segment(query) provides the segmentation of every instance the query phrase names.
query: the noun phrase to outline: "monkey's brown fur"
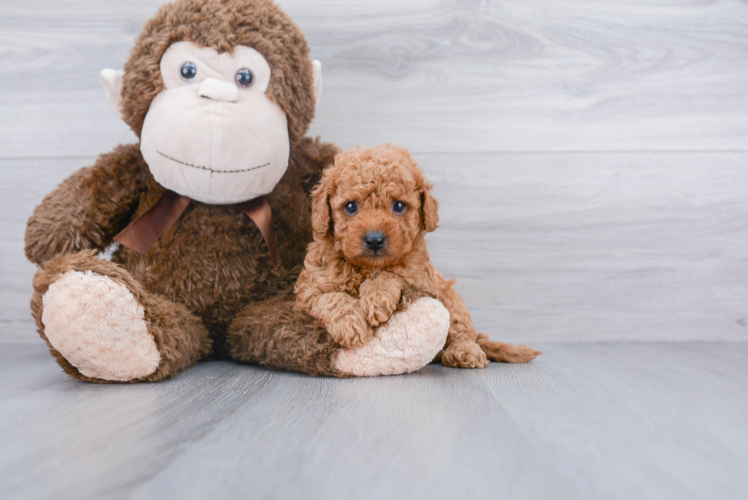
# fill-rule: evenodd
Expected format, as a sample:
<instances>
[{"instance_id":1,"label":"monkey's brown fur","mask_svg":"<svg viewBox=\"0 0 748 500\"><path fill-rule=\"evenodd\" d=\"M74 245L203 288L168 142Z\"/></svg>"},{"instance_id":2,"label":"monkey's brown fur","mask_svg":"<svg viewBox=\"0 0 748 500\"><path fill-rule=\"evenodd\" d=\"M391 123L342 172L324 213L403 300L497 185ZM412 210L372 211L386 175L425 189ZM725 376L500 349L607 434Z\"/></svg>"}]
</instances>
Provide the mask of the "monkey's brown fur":
<instances>
[{"instance_id":1,"label":"monkey's brown fur","mask_svg":"<svg viewBox=\"0 0 748 500\"><path fill-rule=\"evenodd\" d=\"M164 88L158 64L169 45L186 39L221 52L232 52L237 45L252 46L265 57L273 71L267 95L287 114L291 148L289 169L268 198L274 214L274 227L282 268L273 269L265 242L255 224L236 207L209 205L193 201L175 225L143 256L123 247L113 252L112 263L99 260L95 255L112 244L113 237L158 200L165 190L153 178L136 144L120 146L98 158L93 166L79 170L43 199L29 220L25 238L27 259L41 266L34 280L32 310L41 336L46 340L41 319L43 293L67 270L92 270L126 286L144 307L148 326L163 359L157 371L143 380L151 381L167 378L207 355L232 358L321 374L330 372L331 344L301 355L280 335L276 338L271 330L252 331L252 314L277 308L278 323L291 316L279 301L258 305L252 303L289 294L298 275L311 234L309 192L319 179L320 173L338 151L333 145L303 137L314 114L312 66L305 37L291 19L269 0L180 0L162 7L139 36L124 70L122 112L126 121L139 136L151 99ZM66 372L79 379L100 382L83 376L50 345L50 350ZM225 343L229 328L238 314L237 324L233 329L236 346L232 349ZM259 335L246 343L239 336ZM309 326L321 338L321 328Z\"/></svg>"},{"instance_id":2,"label":"monkey's brown fur","mask_svg":"<svg viewBox=\"0 0 748 500\"><path fill-rule=\"evenodd\" d=\"M516 363L528 362L541 353L525 346L516 346L490 341L486 335L476 332L465 303L453 286L455 280L447 281L432 265L426 247L425 234L436 229L438 222L438 204L431 194L432 187L405 149L390 144L361 151L353 150L337 155L333 167L327 169L313 194L312 224L315 241L309 245L304 267L296 286L298 309L318 319L336 342L347 347L363 345L371 339L377 326L388 320L397 307L405 290L414 289L439 299L450 313L450 325L445 348L440 354L441 363L449 367L483 368L489 360ZM387 236L385 246L375 253L364 244L364 236L374 230ZM397 201L404 202L408 207L402 215L395 213L392 205ZM345 212L344 207L349 202L357 203L358 211L352 215Z\"/></svg>"},{"instance_id":3,"label":"monkey's brown fur","mask_svg":"<svg viewBox=\"0 0 748 500\"><path fill-rule=\"evenodd\" d=\"M140 304L144 306L146 321L153 336L161 358L157 371L143 380L154 381L167 377L197 362L200 357L208 354L212 348L208 333L199 318L190 313L184 306L169 301L161 296L150 293L126 271L112 262L99 259L94 251L87 250L65 256L60 255L47 262L36 274L33 283L34 291L31 303L32 312L36 320L38 331L47 344L55 358L66 373L86 381L106 382L81 375L76 368L54 349L44 334L44 326L41 321L43 310L42 298L51 284L62 274L68 271L92 271L98 274L110 277L114 281L127 287Z\"/></svg>"},{"instance_id":4,"label":"monkey's brown fur","mask_svg":"<svg viewBox=\"0 0 748 500\"><path fill-rule=\"evenodd\" d=\"M262 363L267 368L305 372L314 375L345 377L346 375L333 368L340 346L334 342L323 327L314 318L295 310L293 297L289 295L250 305L232 323L229 333L229 340L235 357L246 361ZM252 332L249 336L244 332Z\"/></svg>"}]
</instances>

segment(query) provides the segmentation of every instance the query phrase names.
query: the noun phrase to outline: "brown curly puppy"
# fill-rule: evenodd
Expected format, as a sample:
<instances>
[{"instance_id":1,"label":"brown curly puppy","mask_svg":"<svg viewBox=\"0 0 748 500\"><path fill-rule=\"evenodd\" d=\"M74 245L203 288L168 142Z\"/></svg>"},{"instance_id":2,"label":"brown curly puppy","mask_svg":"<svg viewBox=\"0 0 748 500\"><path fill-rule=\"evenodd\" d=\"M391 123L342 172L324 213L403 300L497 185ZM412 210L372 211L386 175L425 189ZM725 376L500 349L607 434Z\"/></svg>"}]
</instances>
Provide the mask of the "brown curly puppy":
<instances>
[{"instance_id":1,"label":"brown curly puppy","mask_svg":"<svg viewBox=\"0 0 748 500\"><path fill-rule=\"evenodd\" d=\"M397 308L404 293L411 295L413 291L439 299L450 313L450 324L446 345L437 357L446 367L483 368L489 360L516 363L529 362L541 353L526 346L516 346L490 341L486 335L476 331L464 301L454 287L455 280L448 281L432 266L426 246L425 234L436 229L438 224L438 204L431 194L432 187L406 149L388 144L364 150L350 150L335 157L334 165L325 170L321 181L313 193L312 218L314 242L309 245L303 270L295 287L298 309L318 319L335 341L345 347L363 346L372 339L377 326L387 321Z\"/></svg>"}]
</instances>

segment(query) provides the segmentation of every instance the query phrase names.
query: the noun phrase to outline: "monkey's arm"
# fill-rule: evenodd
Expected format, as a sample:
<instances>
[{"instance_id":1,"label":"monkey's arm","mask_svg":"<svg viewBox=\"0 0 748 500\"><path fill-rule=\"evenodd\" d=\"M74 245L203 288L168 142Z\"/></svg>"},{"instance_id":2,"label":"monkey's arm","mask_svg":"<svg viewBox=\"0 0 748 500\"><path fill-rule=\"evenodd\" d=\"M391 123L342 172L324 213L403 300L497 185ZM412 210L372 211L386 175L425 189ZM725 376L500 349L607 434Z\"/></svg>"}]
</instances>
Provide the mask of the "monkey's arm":
<instances>
[{"instance_id":1,"label":"monkey's arm","mask_svg":"<svg viewBox=\"0 0 748 500\"><path fill-rule=\"evenodd\" d=\"M334 157L338 150L334 145L322 142L318 139L304 138L291 154L288 169L268 198L273 211L274 223L278 240L281 261L289 270L303 264L306 253L306 247L311 240L311 207L310 192L319 181L321 173L325 166L332 163Z\"/></svg>"},{"instance_id":2,"label":"monkey's arm","mask_svg":"<svg viewBox=\"0 0 748 500\"><path fill-rule=\"evenodd\" d=\"M109 153L100 156L92 166L78 170L47 195L29 218L25 235L25 252L28 259L36 264L40 264L59 254L71 253L86 249L103 250L112 242L112 238L129 222L131 214L135 210L144 182L143 170L138 145L121 145Z\"/></svg>"},{"instance_id":3,"label":"monkey's arm","mask_svg":"<svg viewBox=\"0 0 748 500\"><path fill-rule=\"evenodd\" d=\"M332 164L335 156L340 151L337 147L330 143L321 142L319 137L313 138L305 137L295 150L290 160L290 168L294 168L299 169L303 188L308 196L320 180L322 171L328 166Z\"/></svg>"}]
</instances>

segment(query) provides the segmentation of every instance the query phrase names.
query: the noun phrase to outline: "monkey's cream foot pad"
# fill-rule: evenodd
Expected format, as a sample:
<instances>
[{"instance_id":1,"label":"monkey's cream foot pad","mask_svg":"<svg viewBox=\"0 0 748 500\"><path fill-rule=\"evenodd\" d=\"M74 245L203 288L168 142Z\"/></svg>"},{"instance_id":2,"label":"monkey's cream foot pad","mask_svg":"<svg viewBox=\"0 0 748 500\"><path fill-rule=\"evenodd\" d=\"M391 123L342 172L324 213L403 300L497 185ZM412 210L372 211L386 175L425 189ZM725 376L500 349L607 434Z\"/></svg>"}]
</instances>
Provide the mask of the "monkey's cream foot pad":
<instances>
[{"instance_id":1,"label":"monkey's cream foot pad","mask_svg":"<svg viewBox=\"0 0 748 500\"><path fill-rule=\"evenodd\" d=\"M406 310L393 315L388 322L377 329L375 338L368 344L361 348L342 350L338 356L336 367L339 371L357 376L397 375L416 371L429 364L443 347L446 341L450 319L449 311L437 300L429 297L419 299Z\"/></svg>"},{"instance_id":2,"label":"monkey's cream foot pad","mask_svg":"<svg viewBox=\"0 0 748 500\"><path fill-rule=\"evenodd\" d=\"M43 309L42 320L45 334L54 348L85 376L110 381L128 381L148 376L156 371L160 361L160 355L153 337L148 331L144 309L127 287L105 276L92 272L67 271L61 278L51 285L43 297Z\"/></svg>"}]
</instances>

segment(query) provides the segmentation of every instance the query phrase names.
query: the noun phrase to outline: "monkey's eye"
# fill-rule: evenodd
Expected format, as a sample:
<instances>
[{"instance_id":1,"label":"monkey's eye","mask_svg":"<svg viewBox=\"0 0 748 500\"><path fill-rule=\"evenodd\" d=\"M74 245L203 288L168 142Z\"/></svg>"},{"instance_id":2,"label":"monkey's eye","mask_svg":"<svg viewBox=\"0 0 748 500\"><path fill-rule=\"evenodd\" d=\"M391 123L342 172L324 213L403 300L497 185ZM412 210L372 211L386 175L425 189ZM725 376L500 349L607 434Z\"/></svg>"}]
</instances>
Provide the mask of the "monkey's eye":
<instances>
[{"instance_id":1,"label":"monkey's eye","mask_svg":"<svg viewBox=\"0 0 748 500\"><path fill-rule=\"evenodd\" d=\"M351 202L347 202L344 206L344 210L346 214L350 215L354 215L356 214L358 210L358 206L356 202L350 201Z\"/></svg>"},{"instance_id":2,"label":"monkey's eye","mask_svg":"<svg viewBox=\"0 0 748 500\"><path fill-rule=\"evenodd\" d=\"M254 77L252 73L249 69L244 68L239 70L238 70L235 76L235 80L238 85L245 88L250 87L254 81Z\"/></svg>"},{"instance_id":3,"label":"monkey's eye","mask_svg":"<svg viewBox=\"0 0 748 500\"><path fill-rule=\"evenodd\" d=\"M197 73L197 67L194 63L190 62L186 62L182 65L180 73L183 79L188 82L194 79Z\"/></svg>"},{"instance_id":4,"label":"monkey's eye","mask_svg":"<svg viewBox=\"0 0 748 500\"><path fill-rule=\"evenodd\" d=\"M392 206L392 209L395 214L402 215L406 211L408 207L407 206L404 202L400 201L395 201Z\"/></svg>"}]
</instances>

